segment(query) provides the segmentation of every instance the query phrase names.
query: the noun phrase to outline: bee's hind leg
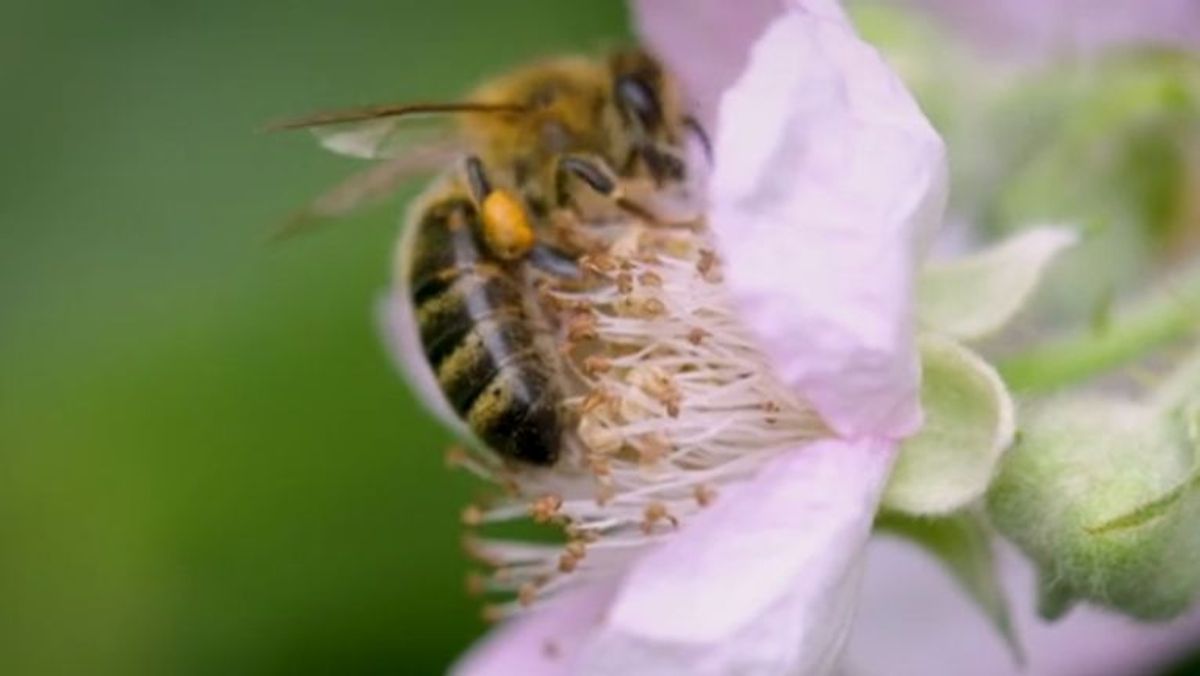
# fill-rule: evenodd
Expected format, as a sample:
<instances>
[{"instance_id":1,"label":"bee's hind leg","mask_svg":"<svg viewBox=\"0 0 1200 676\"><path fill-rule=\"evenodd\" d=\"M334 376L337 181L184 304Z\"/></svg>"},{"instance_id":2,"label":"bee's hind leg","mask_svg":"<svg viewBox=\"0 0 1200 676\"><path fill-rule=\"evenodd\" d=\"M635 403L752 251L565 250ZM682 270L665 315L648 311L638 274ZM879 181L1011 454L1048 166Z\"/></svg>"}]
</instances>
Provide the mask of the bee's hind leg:
<instances>
[{"instance_id":1,"label":"bee's hind leg","mask_svg":"<svg viewBox=\"0 0 1200 676\"><path fill-rule=\"evenodd\" d=\"M577 155L566 155L559 158L555 170L554 184L556 204L561 207L570 206L573 201L570 189L570 180L574 178L581 181L597 194L606 198L621 210L651 224L658 225L663 223L654 213L626 196L615 173L603 160Z\"/></svg>"}]
</instances>

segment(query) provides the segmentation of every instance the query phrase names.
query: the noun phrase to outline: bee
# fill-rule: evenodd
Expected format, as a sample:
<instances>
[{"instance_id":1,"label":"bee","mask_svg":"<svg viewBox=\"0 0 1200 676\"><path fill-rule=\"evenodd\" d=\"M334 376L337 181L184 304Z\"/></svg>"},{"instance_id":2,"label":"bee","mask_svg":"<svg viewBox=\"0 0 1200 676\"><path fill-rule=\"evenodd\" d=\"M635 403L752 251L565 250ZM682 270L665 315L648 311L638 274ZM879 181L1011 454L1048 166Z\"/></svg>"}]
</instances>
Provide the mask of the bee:
<instances>
[{"instance_id":1,"label":"bee","mask_svg":"<svg viewBox=\"0 0 1200 676\"><path fill-rule=\"evenodd\" d=\"M318 114L277 124L276 128L312 128L326 146L342 153L382 160L312 203L307 216L339 216L362 202L387 194L412 175L441 165L441 174L410 211L397 255L397 284L406 289L424 357L445 400L472 434L501 457L540 466L553 465L562 453L564 433L564 386L552 339L535 297L533 278L579 279L578 250L551 224L567 213L578 227L615 214L626 214L650 223L662 222L651 203L655 195L688 182L696 142L707 152L707 136L685 107L679 87L660 62L646 52L637 49L617 51L605 58L563 57L536 62L486 81L460 103L384 105ZM412 141L413 131L432 120L437 134L419 145Z\"/></svg>"}]
</instances>

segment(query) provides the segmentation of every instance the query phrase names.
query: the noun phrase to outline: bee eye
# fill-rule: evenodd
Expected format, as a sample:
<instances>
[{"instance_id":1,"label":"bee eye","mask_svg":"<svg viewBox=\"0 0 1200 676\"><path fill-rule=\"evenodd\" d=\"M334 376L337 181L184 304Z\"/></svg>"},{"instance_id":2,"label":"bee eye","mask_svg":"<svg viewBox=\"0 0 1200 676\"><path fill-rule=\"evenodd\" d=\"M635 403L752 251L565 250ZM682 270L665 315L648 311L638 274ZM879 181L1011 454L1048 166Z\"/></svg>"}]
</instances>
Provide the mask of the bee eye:
<instances>
[{"instance_id":1,"label":"bee eye","mask_svg":"<svg viewBox=\"0 0 1200 676\"><path fill-rule=\"evenodd\" d=\"M615 85L615 95L619 103L626 112L634 116L645 130L652 130L660 125L662 118L661 106L657 96L649 84L639 77L631 75L622 75L617 78Z\"/></svg>"}]
</instances>

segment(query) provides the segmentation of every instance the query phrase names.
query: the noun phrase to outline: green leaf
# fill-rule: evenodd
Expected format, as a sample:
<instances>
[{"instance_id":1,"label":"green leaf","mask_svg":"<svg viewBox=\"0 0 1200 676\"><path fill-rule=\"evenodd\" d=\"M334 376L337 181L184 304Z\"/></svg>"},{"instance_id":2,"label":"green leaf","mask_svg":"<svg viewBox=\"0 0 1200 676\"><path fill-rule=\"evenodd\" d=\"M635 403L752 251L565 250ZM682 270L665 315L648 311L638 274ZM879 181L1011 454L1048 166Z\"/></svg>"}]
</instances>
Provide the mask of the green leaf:
<instances>
[{"instance_id":1,"label":"green leaf","mask_svg":"<svg viewBox=\"0 0 1200 676\"><path fill-rule=\"evenodd\" d=\"M982 496L988 487L1000 456L1011 443L1014 429L1013 405L1005 386L992 367L971 351L949 339L928 335L920 339L923 374L921 399L926 422L918 434L904 442L883 499L883 507L907 514L929 515L950 513Z\"/></svg>"},{"instance_id":2,"label":"green leaf","mask_svg":"<svg viewBox=\"0 0 1200 676\"><path fill-rule=\"evenodd\" d=\"M1093 601L1141 619L1166 619L1178 615L1190 605L1200 587L1200 491L1195 490L1197 471L1196 449L1189 443L1181 419L1150 407L1113 399L1073 399L1048 402L1024 418L1021 440L1006 457L986 502L994 524L1032 559L1040 571L1041 613L1049 619L1057 618L1077 600Z\"/></svg>"},{"instance_id":3,"label":"green leaf","mask_svg":"<svg viewBox=\"0 0 1200 676\"><path fill-rule=\"evenodd\" d=\"M922 269L918 282L918 318L921 326L964 340L982 338L1000 329L1020 310L1036 288L1044 270L1058 254L1076 242L1076 234L1069 229L1045 227L1028 230L986 250L970 256L940 263L929 263Z\"/></svg>"},{"instance_id":4,"label":"green leaf","mask_svg":"<svg viewBox=\"0 0 1200 676\"><path fill-rule=\"evenodd\" d=\"M998 577L992 545L993 534L982 515L973 511L965 511L948 517L928 518L911 517L892 512L884 512L876 520L876 531L909 539L925 549L941 563L985 614L1010 647L1018 663L1024 663L1023 653L1010 616L1006 596Z\"/></svg>"}]
</instances>

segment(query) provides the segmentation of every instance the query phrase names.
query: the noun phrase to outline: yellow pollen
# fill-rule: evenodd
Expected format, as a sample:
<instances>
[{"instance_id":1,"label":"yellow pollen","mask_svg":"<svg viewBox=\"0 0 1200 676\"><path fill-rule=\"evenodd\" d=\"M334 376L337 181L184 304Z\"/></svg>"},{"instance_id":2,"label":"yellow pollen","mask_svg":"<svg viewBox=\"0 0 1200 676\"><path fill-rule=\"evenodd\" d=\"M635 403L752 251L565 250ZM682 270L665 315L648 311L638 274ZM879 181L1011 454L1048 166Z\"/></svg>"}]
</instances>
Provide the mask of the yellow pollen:
<instances>
[{"instance_id":1,"label":"yellow pollen","mask_svg":"<svg viewBox=\"0 0 1200 676\"><path fill-rule=\"evenodd\" d=\"M495 190L486 197L481 206L481 213L483 224L483 236L490 250L504 260L514 260L523 256L532 248L535 242L535 235L524 208L518 200L511 193L501 190Z\"/></svg>"}]
</instances>

